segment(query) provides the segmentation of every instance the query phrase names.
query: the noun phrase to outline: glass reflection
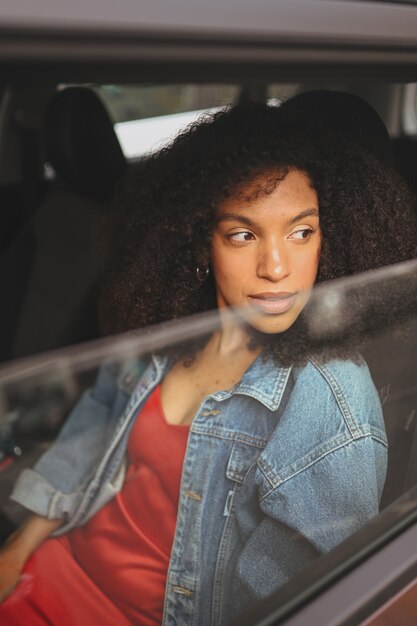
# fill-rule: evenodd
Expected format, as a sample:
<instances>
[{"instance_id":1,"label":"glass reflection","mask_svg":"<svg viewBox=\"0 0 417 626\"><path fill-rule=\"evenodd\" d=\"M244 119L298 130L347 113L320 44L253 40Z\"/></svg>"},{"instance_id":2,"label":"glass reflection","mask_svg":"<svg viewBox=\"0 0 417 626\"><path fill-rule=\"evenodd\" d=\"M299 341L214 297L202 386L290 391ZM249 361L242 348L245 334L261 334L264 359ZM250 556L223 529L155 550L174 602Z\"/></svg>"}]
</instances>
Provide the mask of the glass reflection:
<instances>
[{"instance_id":1,"label":"glass reflection","mask_svg":"<svg viewBox=\"0 0 417 626\"><path fill-rule=\"evenodd\" d=\"M28 463L13 486L11 500L31 512L6 542L0 557L0 619L26 624L36 619L54 624L76 624L81 613L89 624L225 624L277 589L378 515L387 472L388 446L383 410L398 397L405 399L402 374L395 382L387 365L374 375L371 362L387 360L375 339L393 337L392 354L410 340L408 321L414 317L414 264L370 271L412 257L416 246L403 232L417 232L410 194L390 165L356 146L325 144L315 145L283 123L277 107L257 106L227 110L200 124L134 170L107 226L114 233L103 292L103 324L109 332L131 329L131 334L16 364L2 370L4 457L12 461L4 472L22 466L17 449L25 462L24 436L33 444L39 435L35 465ZM406 426L414 419L404 412ZM381 247L381 228L387 239Z\"/></svg>"}]
</instances>

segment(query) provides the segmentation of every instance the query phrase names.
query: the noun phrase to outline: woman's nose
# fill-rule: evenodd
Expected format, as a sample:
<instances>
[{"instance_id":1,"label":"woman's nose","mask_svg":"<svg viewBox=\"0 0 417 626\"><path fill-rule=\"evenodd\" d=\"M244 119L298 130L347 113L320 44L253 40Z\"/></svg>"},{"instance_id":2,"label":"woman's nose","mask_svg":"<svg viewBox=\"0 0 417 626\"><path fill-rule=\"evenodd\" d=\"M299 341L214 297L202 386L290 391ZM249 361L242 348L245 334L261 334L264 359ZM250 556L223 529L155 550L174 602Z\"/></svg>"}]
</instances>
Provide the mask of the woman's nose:
<instances>
[{"instance_id":1,"label":"woman's nose","mask_svg":"<svg viewBox=\"0 0 417 626\"><path fill-rule=\"evenodd\" d=\"M277 241L273 240L272 241L264 245L260 251L257 270L258 277L265 278L272 281L276 281L280 280L289 274L289 264L287 254L283 245L280 246Z\"/></svg>"}]
</instances>

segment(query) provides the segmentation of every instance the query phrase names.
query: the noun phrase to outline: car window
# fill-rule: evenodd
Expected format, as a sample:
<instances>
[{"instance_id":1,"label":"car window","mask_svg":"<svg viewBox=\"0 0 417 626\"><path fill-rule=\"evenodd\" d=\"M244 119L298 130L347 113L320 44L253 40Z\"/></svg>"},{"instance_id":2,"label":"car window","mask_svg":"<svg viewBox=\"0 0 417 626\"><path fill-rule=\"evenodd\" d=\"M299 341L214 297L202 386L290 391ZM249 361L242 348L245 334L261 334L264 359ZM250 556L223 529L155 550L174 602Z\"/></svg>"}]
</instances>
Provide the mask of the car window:
<instances>
[{"instance_id":1,"label":"car window","mask_svg":"<svg viewBox=\"0 0 417 626\"><path fill-rule=\"evenodd\" d=\"M128 626L132 624L202 626L368 626L376 611L384 623L416 623L417 594L388 619L380 610L394 595L417 585L416 272L416 258L417 208L417 4L414 0L237 2L73 2L3 0L0 7L0 548L0 624ZM322 88L361 96L375 108L388 130L380 157L355 145L355 137L367 135L373 125L359 122L345 142L345 118L321 107L304 110L301 121L313 127L289 139L286 126L275 127L275 112L287 97ZM187 160L183 139L174 144L180 150L156 155L189 126L216 113L218 121L230 103L269 103L270 124L246 125L238 112L234 148L223 162L204 140ZM226 201L235 180L248 181L248 163L268 174L236 189L234 204ZM277 216L292 211L296 187L306 205L284 223ZM298 269L296 285L277 286L290 267ZM259 200L270 213L268 225L258 219ZM317 111L325 123L311 142ZM219 132L214 147L227 148L227 136ZM269 287L248 288L250 275ZM332 142L331 160L324 156L326 141ZM273 169L255 166L272 157ZM235 305L244 295L250 309Z\"/></svg>"},{"instance_id":2,"label":"car window","mask_svg":"<svg viewBox=\"0 0 417 626\"><path fill-rule=\"evenodd\" d=\"M2 527L4 535L27 515L17 500L8 500L7 496L19 471L32 465L51 445L62 427L67 424L60 437L61 453L65 455L66 438L73 450L89 456L86 460L79 458L80 464L94 458L95 450L89 447L89 438L94 432L94 424L83 414L84 425L80 433L76 434L74 416L67 421L68 414L74 406L80 406L80 399L88 388L95 385L95 403L103 393L131 394L136 389L152 353L162 360L182 351L184 347L217 329L219 322L217 314L208 313L150 329L97 341L86 347L70 348L2 367L0 371L0 392L1 414L0 444L2 457L0 469ZM380 516L382 520L393 509L389 523L392 530L407 516L417 513L416 504L403 508L395 506L397 500L415 486L416 440L416 417L415 306L412 296L416 283L416 263L412 261L389 269L379 270L315 288L311 298L307 328L314 347L310 358L318 364L323 348L347 341L350 333L360 332L362 337L362 353L368 365L383 408L386 429L391 448ZM375 516L334 551L335 557L331 560L332 553L320 558L297 574L305 577L296 585L287 584L268 600L268 611L276 614L274 620L285 617L285 609L306 595L306 580L326 584L345 567L352 567L352 560L382 539L376 511ZM225 469L228 485L238 488L259 452L263 436L246 444L244 423L228 453ZM387 324L379 316L377 329L369 315L381 304L381 292L388 301L396 295L397 322ZM310 458L299 459L299 467L288 465L292 477L306 471L332 452L318 442L309 451ZM332 519L321 528L316 528L316 520L306 523L312 538L324 532L330 535L348 520ZM269 482L290 480L290 476L281 475L261 457L257 461L264 476L269 476ZM264 610L262 603L236 619L235 623L254 623ZM289 552L296 553L300 545L300 536L294 531L287 536ZM374 423L372 429L377 445L384 446L383 424ZM337 401L343 404L343 397L349 393L349 385L342 391L335 380L331 388ZM319 374L331 380L335 373L331 365L321 367ZM217 409L211 408L210 428L220 427ZM347 405L344 415L348 428L355 429L355 421ZM259 404L258 420L266 420L271 409L264 414ZM370 399L351 397L352 406ZM367 434L361 431L354 435L359 442ZM341 433L331 449L339 449ZM195 429L202 436L204 426L196 424ZM236 312L236 323L240 314L251 316L249 311ZM355 301L356 316L349 315ZM366 367L358 354L358 367ZM198 503L200 496L197 492L192 496ZM224 514L228 515L227 497Z\"/></svg>"},{"instance_id":3,"label":"car window","mask_svg":"<svg viewBox=\"0 0 417 626\"><path fill-rule=\"evenodd\" d=\"M125 156L129 159L142 157L170 142L180 132L207 112L212 112L225 105L232 104L238 100L239 90L238 86L220 85L191 85L138 86L124 85L103 85L96 89L107 106L115 124L115 130Z\"/></svg>"},{"instance_id":4,"label":"car window","mask_svg":"<svg viewBox=\"0 0 417 626\"><path fill-rule=\"evenodd\" d=\"M84 111L84 98L97 93L111 116L98 129L107 142L109 127L116 132L109 166L100 160L100 151L87 134L75 160L83 177L73 176L73 160L63 165L57 156L52 164L45 157L45 103L50 103L57 94L48 86L35 103L32 94L9 88L0 120L12 120L7 139L13 156L8 165L13 174L2 187L6 206L22 207L20 216L1 248L0 271L8 301L0 347L3 365L0 369L0 537L4 540L28 517L25 507L9 496L22 471L33 467L49 451L68 439L73 450L80 449L80 457L73 458L65 445L60 451L67 462L67 484L61 487L74 507L79 505L79 472L85 460L91 473L101 462L96 455L100 448L90 415L100 414L105 425L99 435L110 436L117 431L124 398L139 392L136 386L154 356L156 369L171 358L192 356L190 345L201 346L208 334L220 328L217 314L208 313L121 336L99 339L101 332L97 314L103 270L99 226L114 193L123 192L122 182L147 155L166 144L191 123L226 106L249 92L244 86L212 85L113 85L93 86L82 84L59 89L76 96L70 107ZM235 593L251 599L251 612L223 616L224 623L254 623L266 613L281 621L305 601L305 591L313 595L365 556L368 548L386 540L386 532L396 533L406 517L415 514L414 503L402 509L401 499L415 487L416 441L416 412L415 309L412 295L415 291L416 269L413 262L320 286L312 293L306 331L311 339L311 359L318 384L325 380L329 393L328 402L342 419L328 449L325 435L300 453L300 433L295 429L289 436L294 445L260 457L270 433L271 419L281 420L277 397L285 409L288 397L279 393L298 380L285 367L274 397L258 402L262 394L249 385L240 389L242 415L255 415L259 417L256 435L244 429L232 432L214 403L204 409L208 426L195 425L195 436L210 436L213 450L217 444L218 464L226 477L217 506L222 523L206 527L209 538L221 527L223 535L212 540L225 546L230 535L237 542L233 519L241 485L251 481L256 469L256 489L266 511L273 491L280 491L280 514L292 508L286 485L296 488L298 477L314 474L348 441L360 442L371 436L379 473L371 488L381 491L381 505L367 521L352 528L347 510L338 519L310 519L304 527L313 562L294 568L294 575L277 590L272 577L265 574L275 564L271 549L262 554L263 590L251 588L252 574ZM319 364L322 351L344 346L352 334L361 336L360 351L353 360L355 367L369 369L384 421L372 424L372 432L362 432L350 414L349 402L359 411L362 396L355 397L348 385L341 390L335 381L339 373ZM295 562L305 538L295 523L306 513L300 509L285 526L282 558L288 563ZM301 90L300 84L272 84L259 91L273 107ZM115 459L120 472L94 494L98 508L107 499L103 491L118 493L118 480L135 477L128 463ZM258 556L253 519L242 517L237 520L247 543L246 564ZM196 487L187 489L186 502L195 507L204 500L205 460L201 456L201 494ZM324 536L338 534L344 523L349 529L345 541L330 548L319 543ZM82 414L74 432L70 416L82 402L93 402L94 412ZM112 392L118 397L112 416L100 413L99 403ZM74 137L81 136L98 115L95 109L89 119L74 122ZM192 583L178 580L174 594L192 597ZM380 318L381 304L395 311L395 321ZM301 415L307 415L312 398L303 398L296 410ZM384 482L384 456L388 439L389 448L387 477ZM193 267L193 282L204 279L204 271ZM166 527L153 523L156 537L164 535ZM216 582L220 594L227 587L225 578ZM41 502L42 496L33 489L32 502ZM18 160L22 146L29 161ZM67 506L67 500L56 498L57 506ZM236 311L235 324L247 313ZM44 164L51 165L48 178L44 176ZM215 561L209 552L202 564ZM60 132L54 127L53 137L59 141ZM398 136L392 144L402 151ZM211 476L211 484L220 481L219 476ZM40 134L39 152L33 149ZM210 514L200 522L210 525ZM80 618L75 607L74 625ZM220 394L215 402L228 400ZM104 182L110 183L103 195ZM286 453L286 464L279 464ZM7 365L7 360L22 359ZM63 516L72 517L66 508ZM259 523L261 534L266 526ZM302 440L309 441L308 431ZM326 498L325 484L321 497Z\"/></svg>"},{"instance_id":5,"label":"car window","mask_svg":"<svg viewBox=\"0 0 417 626\"><path fill-rule=\"evenodd\" d=\"M182 85L103 85L96 88L108 107L111 115L115 123L186 112L231 104L237 100L240 88L236 85L218 85L214 84L200 85L196 84Z\"/></svg>"}]
</instances>

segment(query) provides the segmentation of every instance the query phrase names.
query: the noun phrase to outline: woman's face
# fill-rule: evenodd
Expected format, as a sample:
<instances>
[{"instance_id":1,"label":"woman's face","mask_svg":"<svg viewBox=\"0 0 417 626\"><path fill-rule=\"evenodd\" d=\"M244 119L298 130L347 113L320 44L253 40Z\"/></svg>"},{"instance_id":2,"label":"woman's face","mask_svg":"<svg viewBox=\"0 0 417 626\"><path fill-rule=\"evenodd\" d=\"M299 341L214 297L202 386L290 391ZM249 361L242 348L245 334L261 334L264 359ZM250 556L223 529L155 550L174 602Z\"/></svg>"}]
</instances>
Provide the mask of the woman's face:
<instances>
[{"instance_id":1,"label":"woman's face","mask_svg":"<svg viewBox=\"0 0 417 626\"><path fill-rule=\"evenodd\" d=\"M283 180L279 181L272 193L261 192L271 183L271 176L261 176L235 197L229 199L219 206L212 242L211 259L219 308L233 306L247 306L251 309L250 324L262 333L280 333L288 329L296 320L308 300L310 290L315 282L320 254L321 236L319 224L319 211L317 194L306 175L298 170L290 170Z\"/></svg>"}]
</instances>

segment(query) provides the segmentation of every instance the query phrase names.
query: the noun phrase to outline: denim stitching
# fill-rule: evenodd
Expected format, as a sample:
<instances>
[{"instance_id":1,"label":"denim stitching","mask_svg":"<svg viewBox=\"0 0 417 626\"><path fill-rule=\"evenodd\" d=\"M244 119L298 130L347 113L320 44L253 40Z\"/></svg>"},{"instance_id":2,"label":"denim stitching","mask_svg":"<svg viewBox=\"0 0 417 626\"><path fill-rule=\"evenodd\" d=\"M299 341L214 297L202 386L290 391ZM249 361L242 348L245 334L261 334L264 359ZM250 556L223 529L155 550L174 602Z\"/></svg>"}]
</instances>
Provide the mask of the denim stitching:
<instances>
[{"instance_id":1,"label":"denim stitching","mask_svg":"<svg viewBox=\"0 0 417 626\"><path fill-rule=\"evenodd\" d=\"M262 449L266 447L267 440L262 438L254 438L248 435L234 431L230 431L223 429L204 428L194 423L191 427L191 432L201 435L207 435L215 437L220 439L234 441L238 441Z\"/></svg>"},{"instance_id":2,"label":"denim stitching","mask_svg":"<svg viewBox=\"0 0 417 626\"><path fill-rule=\"evenodd\" d=\"M271 477L269 480L275 486L284 482L321 458L327 454L344 446L358 439L371 436L369 430L362 427L361 432L352 438L347 433L339 435L328 440L322 444L284 468L278 474L262 457L258 461L259 467L263 466L267 470ZM387 444L383 441L384 445Z\"/></svg>"},{"instance_id":3,"label":"denim stitching","mask_svg":"<svg viewBox=\"0 0 417 626\"><path fill-rule=\"evenodd\" d=\"M344 394L337 380L326 366L313 358L309 358L310 361L322 375L329 385L337 402L352 438L358 433L358 426L351 410L348 404Z\"/></svg>"},{"instance_id":4,"label":"denim stitching","mask_svg":"<svg viewBox=\"0 0 417 626\"><path fill-rule=\"evenodd\" d=\"M283 369L280 369L273 389L271 394L267 395L257 388L253 386L245 384L239 385L234 391L234 393L251 397L260 402L270 410L275 411L278 409L282 399L283 394L293 367Z\"/></svg>"},{"instance_id":5,"label":"denim stitching","mask_svg":"<svg viewBox=\"0 0 417 626\"><path fill-rule=\"evenodd\" d=\"M270 484L272 488L264 494L260 499L260 502L283 484L319 462L329 455L337 451L352 445L353 443L362 439L368 439L375 440L386 448L387 446L386 442L367 435L361 435L347 441L322 453L321 455L313 459L308 464L304 465L285 478L279 479L272 468L262 459L258 459L257 464L260 470ZM268 476L269 473L273 479Z\"/></svg>"}]
</instances>

